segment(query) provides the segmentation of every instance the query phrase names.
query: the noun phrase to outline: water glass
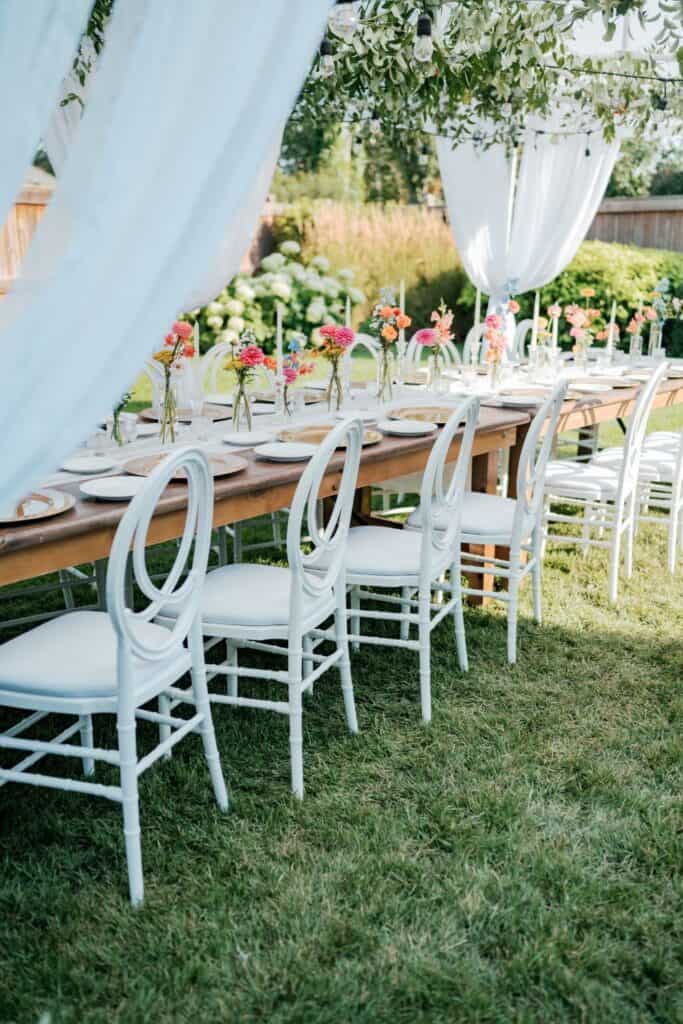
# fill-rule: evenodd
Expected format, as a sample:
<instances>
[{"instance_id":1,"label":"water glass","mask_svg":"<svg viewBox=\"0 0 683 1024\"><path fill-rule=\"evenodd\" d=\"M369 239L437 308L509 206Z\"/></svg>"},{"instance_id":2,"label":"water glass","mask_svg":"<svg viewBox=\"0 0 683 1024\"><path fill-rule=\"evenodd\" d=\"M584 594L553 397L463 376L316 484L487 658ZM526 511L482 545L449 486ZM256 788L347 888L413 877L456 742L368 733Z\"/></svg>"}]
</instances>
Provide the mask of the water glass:
<instances>
[{"instance_id":1,"label":"water glass","mask_svg":"<svg viewBox=\"0 0 683 1024\"><path fill-rule=\"evenodd\" d=\"M138 419L137 414L122 412L119 416L119 420L122 443L130 443L136 440L138 432Z\"/></svg>"}]
</instances>

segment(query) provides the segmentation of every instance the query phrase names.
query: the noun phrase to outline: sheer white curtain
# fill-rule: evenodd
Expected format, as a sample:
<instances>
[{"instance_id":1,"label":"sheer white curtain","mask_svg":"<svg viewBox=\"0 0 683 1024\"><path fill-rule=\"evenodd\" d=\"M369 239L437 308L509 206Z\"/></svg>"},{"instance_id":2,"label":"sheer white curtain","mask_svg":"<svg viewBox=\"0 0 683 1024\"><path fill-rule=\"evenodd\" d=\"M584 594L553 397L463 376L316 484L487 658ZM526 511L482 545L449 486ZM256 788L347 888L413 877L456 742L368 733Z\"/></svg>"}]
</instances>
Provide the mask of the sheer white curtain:
<instances>
[{"instance_id":1,"label":"sheer white curtain","mask_svg":"<svg viewBox=\"0 0 683 1024\"><path fill-rule=\"evenodd\" d=\"M83 112L87 103L97 63L97 55L91 40L86 37L81 43L80 56L90 69L85 75L83 84L72 70L64 77L58 102L52 113L43 137L43 144L57 176L61 174L69 151L77 134Z\"/></svg>"},{"instance_id":2,"label":"sheer white curtain","mask_svg":"<svg viewBox=\"0 0 683 1024\"><path fill-rule=\"evenodd\" d=\"M85 28L92 0L3 0L0 4L0 95L2 99L2 117L0 121L0 146L2 153L0 164L0 224L4 220L29 168L43 132L59 95L62 79L76 53L79 37Z\"/></svg>"},{"instance_id":3,"label":"sheer white curtain","mask_svg":"<svg viewBox=\"0 0 683 1024\"><path fill-rule=\"evenodd\" d=\"M618 153L619 141L607 142L601 133L574 135L537 135L535 130L554 131L554 122L534 122L525 134L519 167L501 144L478 150L469 142L453 148L447 139L437 139L440 169L454 238L465 269L473 283L490 297L490 305L497 305L510 290L520 293L547 284L571 261L597 210Z\"/></svg>"},{"instance_id":4,"label":"sheer white curtain","mask_svg":"<svg viewBox=\"0 0 683 1024\"><path fill-rule=\"evenodd\" d=\"M3 447L2 502L12 501L41 479L87 433L135 377L144 358L156 347L193 286L206 274L229 226L238 223L243 207L294 102L322 33L330 0L250 0L249 5L210 0L188 5L187 0L117 0L88 105L53 201L39 227L15 291L0 304L4 366L0 389ZM229 274L236 272L242 252L234 245Z\"/></svg>"}]
</instances>

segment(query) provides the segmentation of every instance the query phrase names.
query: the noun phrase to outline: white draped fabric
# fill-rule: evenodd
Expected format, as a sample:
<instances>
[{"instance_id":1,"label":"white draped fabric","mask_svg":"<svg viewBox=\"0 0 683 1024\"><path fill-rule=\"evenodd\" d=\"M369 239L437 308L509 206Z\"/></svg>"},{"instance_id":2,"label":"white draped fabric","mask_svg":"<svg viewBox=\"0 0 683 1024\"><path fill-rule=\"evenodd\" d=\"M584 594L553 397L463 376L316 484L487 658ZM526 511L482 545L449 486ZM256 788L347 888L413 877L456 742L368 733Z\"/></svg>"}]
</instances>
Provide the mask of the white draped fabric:
<instances>
[{"instance_id":1,"label":"white draped fabric","mask_svg":"<svg viewBox=\"0 0 683 1024\"><path fill-rule=\"evenodd\" d=\"M3 153L0 162L0 224L6 215L28 171L51 112L57 102L63 77L75 55L80 34L84 30L92 0L4 0L0 5L0 92L3 108L0 124L0 145Z\"/></svg>"},{"instance_id":2,"label":"white draped fabric","mask_svg":"<svg viewBox=\"0 0 683 1024\"><path fill-rule=\"evenodd\" d=\"M518 168L514 158L507 156L503 144L477 150L470 142L452 149L448 139L437 139L440 167L453 235L469 278L496 305L509 290L521 293L546 285L572 260L598 208L619 150L619 141L607 142L599 132L587 135L560 135L554 142L551 135L527 131ZM530 127L552 132L552 126L539 124Z\"/></svg>"},{"instance_id":3,"label":"white draped fabric","mask_svg":"<svg viewBox=\"0 0 683 1024\"><path fill-rule=\"evenodd\" d=\"M323 30L330 0L250 0L249 5L210 0L188 5L187 0L117 0L86 111L52 202L40 224L14 292L0 306L4 370L0 384L3 445L2 503L11 502L42 479L87 433L135 377L145 357L156 347L194 284L201 281L231 226L239 224L243 207L296 98ZM231 267L226 259L227 278L238 269L244 232L237 229Z\"/></svg>"},{"instance_id":4,"label":"white draped fabric","mask_svg":"<svg viewBox=\"0 0 683 1024\"><path fill-rule=\"evenodd\" d=\"M86 37L82 42L80 50L82 59L89 65L90 69L82 84L72 69L63 80L59 101L53 111L43 136L43 144L57 176L61 174L69 151L77 134L83 112L87 103L97 59L96 51L90 39Z\"/></svg>"}]
</instances>

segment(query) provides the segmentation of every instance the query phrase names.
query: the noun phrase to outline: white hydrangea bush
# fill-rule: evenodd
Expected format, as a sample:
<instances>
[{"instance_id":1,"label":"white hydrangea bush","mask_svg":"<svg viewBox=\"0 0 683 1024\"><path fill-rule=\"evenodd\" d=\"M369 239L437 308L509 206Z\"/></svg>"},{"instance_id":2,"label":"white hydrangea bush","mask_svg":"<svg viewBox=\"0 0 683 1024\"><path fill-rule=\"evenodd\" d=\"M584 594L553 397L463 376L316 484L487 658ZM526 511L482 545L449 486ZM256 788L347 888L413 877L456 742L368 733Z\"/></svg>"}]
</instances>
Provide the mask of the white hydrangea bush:
<instances>
[{"instance_id":1,"label":"white hydrangea bush","mask_svg":"<svg viewBox=\"0 0 683 1024\"><path fill-rule=\"evenodd\" d=\"M278 250L265 257L257 271L250 276L240 274L232 280L214 301L188 315L188 319L199 319L203 351L220 340L235 342L244 330L251 329L266 351L271 351L275 344L276 309L278 303L282 304L285 343L296 334L316 343L318 327L327 322L344 323L347 297L353 307L366 301L363 292L354 285L354 271L348 267L333 272L329 260L321 255L314 256L307 264L303 262L300 246L295 240L282 242Z\"/></svg>"}]
</instances>

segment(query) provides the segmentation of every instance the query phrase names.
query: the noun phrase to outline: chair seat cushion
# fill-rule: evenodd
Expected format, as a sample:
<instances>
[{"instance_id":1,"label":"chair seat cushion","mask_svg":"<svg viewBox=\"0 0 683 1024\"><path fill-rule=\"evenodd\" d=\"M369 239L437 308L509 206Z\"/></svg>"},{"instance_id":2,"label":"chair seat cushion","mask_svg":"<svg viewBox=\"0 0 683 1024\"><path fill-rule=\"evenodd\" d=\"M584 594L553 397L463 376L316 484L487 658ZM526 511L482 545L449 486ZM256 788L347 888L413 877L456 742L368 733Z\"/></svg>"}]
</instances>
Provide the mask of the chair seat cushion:
<instances>
[{"instance_id":1,"label":"chair seat cushion","mask_svg":"<svg viewBox=\"0 0 683 1024\"><path fill-rule=\"evenodd\" d=\"M463 495L461 530L463 535L492 536L511 536L517 502L513 499L483 492L468 492ZM418 507L407 520L409 527L416 529L421 529L421 511ZM436 529L446 529L448 512L444 511L436 515Z\"/></svg>"},{"instance_id":2,"label":"chair seat cushion","mask_svg":"<svg viewBox=\"0 0 683 1024\"><path fill-rule=\"evenodd\" d=\"M649 448L642 451L639 469L639 479L644 482L673 482L676 468L676 455L669 450L657 448ZM591 465L607 466L617 472L619 471L623 461L623 448L607 448L596 455L591 461Z\"/></svg>"},{"instance_id":3,"label":"chair seat cushion","mask_svg":"<svg viewBox=\"0 0 683 1024\"><path fill-rule=\"evenodd\" d=\"M381 576L392 577L418 575L420 571L421 545L422 541L421 534L416 531L395 529L390 527L361 526L352 528L349 532L347 544L346 563L347 579L356 576Z\"/></svg>"},{"instance_id":4,"label":"chair seat cushion","mask_svg":"<svg viewBox=\"0 0 683 1024\"><path fill-rule=\"evenodd\" d=\"M108 613L93 611L75 611L47 621L0 646L0 690L66 698L94 698L115 696L117 689L117 638ZM172 657L160 663L133 658L134 685L141 689L159 673L160 665L167 666L173 661ZM142 640L151 646L162 646L168 642L168 630L158 624L139 622L134 627ZM185 671L182 664L189 663L189 655L179 644L177 651L179 672Z\"/></svg>"},{"instance_id":5,"label":"chair seat cushion","mask_svg":"<svg viewBox=\"0 0 683 1024\"><path fill-rule=\"evenodd\" d=\"M285 626L289 622L290 610L290 593L292 574L288 568L259 564L239 563L222 567L207 573L203 590L202 607L202 620L205 625L215 624L224 627L231 625L248 627ZM324 618L334 606L334 597L330 588L319 596L303 595L303 616L305 621L319 610Z\"/></svg>"},{"instance_id":6,"label":"chair seat cushion","mask_svg":"<svg viewBox=\"0 0 683 1024\"><path fill-rule=\"evenodd\" d=\"M619 473L607 465L598 465L561 460L548 464L545 483L545 492L550 495L569 498L574 497L586 500L605 500L615 498L619 481Z\"/></svg>"}]
</instances>

